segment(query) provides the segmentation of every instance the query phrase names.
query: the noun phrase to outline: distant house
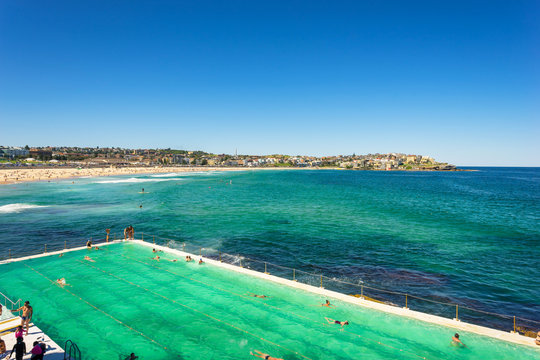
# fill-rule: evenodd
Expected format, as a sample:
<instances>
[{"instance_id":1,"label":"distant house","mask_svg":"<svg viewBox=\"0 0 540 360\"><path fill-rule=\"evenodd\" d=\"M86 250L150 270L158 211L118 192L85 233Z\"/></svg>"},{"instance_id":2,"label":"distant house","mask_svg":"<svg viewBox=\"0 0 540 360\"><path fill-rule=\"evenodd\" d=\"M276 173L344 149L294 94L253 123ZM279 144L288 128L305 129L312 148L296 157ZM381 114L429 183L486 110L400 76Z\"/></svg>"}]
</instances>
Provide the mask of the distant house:
<instances>
[{"instance_id":1,"label":"distant house","mask_svg":"<svg viewBox=\"0 0 540 360\"><path fill-rule=\"evenodd\" d=\"M31 148L29 152L30 157L32 157L41 160L48 160L52 159L52 150L46 149L41 149Z\"/></svg>"},{"instance_id":2,"label":"distant house","mask_svg":"<svg viewBox=\"0 0 540 360\"><path fill-rule=\"evenodd\" d=\"M406 157L406 161L404 162L409 163L416 163L417 156L415 155L407 155Z\"/></svg>"},{"instance_id":3,"label":"distant house","mask_svg":"<svg viewBox=\"0 0 540 360\"><path fill-rule=\"evenodd\" d=\"M23 148L17 147L0 147L0 157L8 158L12 159L16 157L25 157L29 155L29 151Z\"/></svg>"}]
</instances>

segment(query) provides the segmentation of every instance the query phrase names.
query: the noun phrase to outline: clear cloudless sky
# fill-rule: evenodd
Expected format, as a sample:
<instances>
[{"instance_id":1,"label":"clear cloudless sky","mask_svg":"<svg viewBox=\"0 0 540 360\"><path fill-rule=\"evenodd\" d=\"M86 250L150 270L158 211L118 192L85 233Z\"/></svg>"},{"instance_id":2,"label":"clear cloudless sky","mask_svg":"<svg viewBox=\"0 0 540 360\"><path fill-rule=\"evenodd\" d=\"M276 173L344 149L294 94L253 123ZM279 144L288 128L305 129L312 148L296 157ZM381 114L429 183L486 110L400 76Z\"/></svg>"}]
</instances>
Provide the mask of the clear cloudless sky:
<instances>
[{"instance_id":1,"label":"clear cloudless sky","mask_svg":"<svg viewBox=\"0 0 540 360\"><path fill-rule=\"evenodd\" d=\"M330 1L260 0L189 1L77 0L1 0L0 5L0 144L21 146L113 146L136 148L172 148L224 153L257 154L325 155L400 152L435 156L437 160L464 165L540 166L540 0L447 1L381 0Z\"/></svg>"}]
</instances>

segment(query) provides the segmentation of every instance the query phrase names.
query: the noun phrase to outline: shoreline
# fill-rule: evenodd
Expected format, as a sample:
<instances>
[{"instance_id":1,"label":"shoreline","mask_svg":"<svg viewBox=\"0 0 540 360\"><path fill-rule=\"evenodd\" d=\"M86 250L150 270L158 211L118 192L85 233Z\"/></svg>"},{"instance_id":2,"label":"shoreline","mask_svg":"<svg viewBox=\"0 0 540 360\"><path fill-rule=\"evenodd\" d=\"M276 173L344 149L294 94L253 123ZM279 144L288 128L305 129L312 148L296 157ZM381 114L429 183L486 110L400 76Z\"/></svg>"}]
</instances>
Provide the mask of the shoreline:
<instances>
[{"instance_id":1,"label":"shoreline","mask_svg":"<svg viewBox=\"0 0 540 360\"><path fill-rule=\"evenodd\" d=\"M450 172L459 171L476 171L459 169L453 170L411 170L401 169L387 170L347 169L332 167L226 167L205 167L201 166L193 167L176 167L172 166L162 167L103 167L81 168L72 167L68 168L58 168L54 167L46 168L20 168L14 169L0 168L0 185L16 184L20 183L35 182L73 179L85 177L100 177L143 174L177 173L186 172L232 171L299 170L332 170L373 171L420 171L424 172L441 171Z\"/></svg>"}]
</instances>

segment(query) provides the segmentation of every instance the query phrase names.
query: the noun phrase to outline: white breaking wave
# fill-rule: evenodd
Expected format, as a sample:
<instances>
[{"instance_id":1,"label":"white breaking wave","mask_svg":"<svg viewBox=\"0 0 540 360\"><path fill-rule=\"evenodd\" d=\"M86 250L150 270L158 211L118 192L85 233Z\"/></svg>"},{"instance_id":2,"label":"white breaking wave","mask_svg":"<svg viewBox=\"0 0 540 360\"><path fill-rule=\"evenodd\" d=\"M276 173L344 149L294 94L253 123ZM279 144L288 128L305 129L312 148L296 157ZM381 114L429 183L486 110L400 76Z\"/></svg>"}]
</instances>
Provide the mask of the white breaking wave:
<instances>
[{"instance_id":1,"label":"white breaking wave","mask_svg":"<svg viewBox=\"0 0 540 360\"><path fill-rule=\"evenodd\" d=\"M166 177L177 176L180 174L176 173L165 173L167 174L163 174L151 175L151 177L158 177L156 178Z\"/></svg>"},{"instance_id":2,"label":"white breaking wave","mask_svg":"<svg viewBox=\"0 0 540 360\"><path fill-rule=\"evenodd\" d=\"M178 176L180 177L201 176L209 176L225 174L227 172L223 171L194 171L192 172L187 172L171 173L161 174L151 175L151 177L159 178L164 177Z\"/></svg>"},{"instance_id":3,"label":"white breaking wave","mask_svg":"<svg viewBox=\"0 0 540 360\"><path fill-rule=\"evenodd\" d=\"M32 209L48 207L48 206L33 205L29 204L20 203L17 203L13 204L9 204L1 206L0 207L0 213L17 213L21 212L25 210Z\"/></svg>"},{"instance_id":4,"label":"white breaking wave","mask_svg":"<svg viewBox=\"0 0 540 360\"><path fill-rule=\"evenodd\" d=\"M116 179L108 180L96 181L95 183L103 184L114 183L137 183L152 182L173 181L180 181L184 179L180 178L168 178L160 179L150 178L152 179L144 178L130 178L126 179Z\"/></svg>"}]
</instances>

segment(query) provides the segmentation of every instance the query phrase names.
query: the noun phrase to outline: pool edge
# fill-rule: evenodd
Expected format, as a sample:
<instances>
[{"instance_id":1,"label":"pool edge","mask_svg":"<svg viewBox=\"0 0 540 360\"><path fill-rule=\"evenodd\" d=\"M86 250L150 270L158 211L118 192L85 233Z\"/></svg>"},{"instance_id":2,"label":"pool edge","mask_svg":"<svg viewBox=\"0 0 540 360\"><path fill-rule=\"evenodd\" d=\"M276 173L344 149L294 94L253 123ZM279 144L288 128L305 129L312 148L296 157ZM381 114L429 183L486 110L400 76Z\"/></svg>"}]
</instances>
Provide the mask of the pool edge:
<instances>
[{"instance_id":1,"label":"pool edge","mask_svg":"<svg viewBox=\"0 0 540 360\"><path fill-rule=\"evenodd\" d=\"M142 240L115 240L110 242L95 244L93 246L104 246L126 242L137 244L151 248L155 248L173 254L183 257L187 256L203 258L206 263L226 269L301 290L346 302L351 304L417 320L454 329L461 330L507 342L530 347L540 350L540 346L536 345L534 338L527 337L517 333L507 332L438 316L404 308L389 305L351 296L331 290L306 284L253 270L222 262L164 246L148 243ZM32 259L56 255L63 253L83 250L87 248L85 246L67 249L0 261L0 265Z\"/></svg>"}]
</instances>

